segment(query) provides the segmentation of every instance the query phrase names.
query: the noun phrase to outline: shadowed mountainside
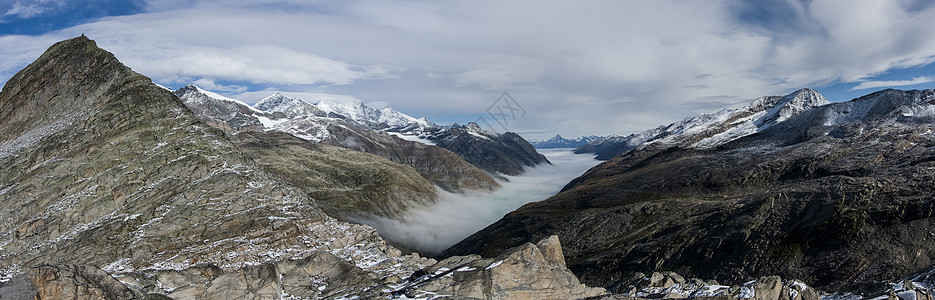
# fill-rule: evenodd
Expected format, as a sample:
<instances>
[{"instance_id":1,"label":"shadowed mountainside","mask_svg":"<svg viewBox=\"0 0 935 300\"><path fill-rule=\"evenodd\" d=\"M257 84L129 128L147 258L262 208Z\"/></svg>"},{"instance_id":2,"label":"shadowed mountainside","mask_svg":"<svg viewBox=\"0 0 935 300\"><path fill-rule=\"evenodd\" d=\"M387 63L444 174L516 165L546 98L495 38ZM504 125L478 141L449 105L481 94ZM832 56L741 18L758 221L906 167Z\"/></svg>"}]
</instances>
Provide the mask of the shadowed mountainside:
<instances>
[{"instance_id":1,"label":"shadowed mountainside","mask_svg":"<svg viewBox=\"0 0 935 300\"><path fill-rule=\"evenodd\" d=\"M588 284L619 289L631 272L676 271L681 274L732 283L769 274L798 279L825 290L875 291L886 281L892 281L935 265L935 193L935 90L913 91L885 90L847 102L829 104L804 110L763 130L711 148L693 148L680 144L653 143L639 147L601 164L570 183L561 193L544 201L526 205L446 251L446 254L492 253L519 243L555 233L564 241L568 266Z\"/></svg>"}]
</instances>

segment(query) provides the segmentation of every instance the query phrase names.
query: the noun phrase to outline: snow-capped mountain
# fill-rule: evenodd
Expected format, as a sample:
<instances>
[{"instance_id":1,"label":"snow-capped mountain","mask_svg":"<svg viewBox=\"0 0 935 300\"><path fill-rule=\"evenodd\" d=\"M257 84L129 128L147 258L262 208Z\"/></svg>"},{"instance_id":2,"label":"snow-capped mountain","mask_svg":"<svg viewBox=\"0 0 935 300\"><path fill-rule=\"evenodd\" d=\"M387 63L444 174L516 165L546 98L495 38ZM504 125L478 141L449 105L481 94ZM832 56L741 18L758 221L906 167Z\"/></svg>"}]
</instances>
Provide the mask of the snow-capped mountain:
<instances>
[{"instance_id":1,"label":"snow-capped mountain","mask_svg":"<svg viewBox=\"0 0 935 300\"><path fill-rule=\"evenodd\" d=\"M626 136L613 136L597 139L576 149L575 153L596 153L598 159L607 159L640 146L658 143L701 149L713 148L766 129L812 108L830 103L816 91L804 88L784 96L766 96L758 98L749 105L739 109L722 109L716 112L687 118L677 122Z\"/></svg>"},{"instance_id":2,"label":"snow-capped mountain","mask_svg":"<svg viewBox=\"0 0 935 300\"><path fill-rule=\"evenodd\" d=\"M517 176L525 171L525 167L549 162L523 139L514 133L500 134L484 130L476 124L440 126L423 118L415 118L388 107L378 110L369 107L359 100L352 98L324 98L314 105L303 100L276 93L250 107L244 103L190 85L175 92L198 116L212 125L233 133L258 130L272 130L285 132L312 142L329 144L385 156L393 160L402 157L395 151L386 152L384 148L401 148L387 145L396 143L390 136L382 133L391 133L401 139L444 148L456 154L469 163L485 171ZM495 185L483 180L476 180L482 184L473 184L484 188ZM451 187L441 184L450 190L459 190L458 185ZM489 153L498 153L494 157Z\"/></svg>"},{"instance_id":3,"label":"snow-capped mountain","mask_svg":"<svg viewBox=\"0 0 935 300\"><path fill-rule=\"evenodd\" d=\"M299 118L308 116L342 118L356 122L378 130L387 130L403 128L412 125L420 127L432 127L436 125L424 118L416 118L387 107L378 110L368 106L358 99L349 97L331 97L319 100L316 104L297 98L285 96L281 93L276 93L257 103L252 107L258 110L270 113L282 112L288 118Z\"/></svg>"},{"instance_id":4,"label":"snow-capped mountain","mask_svg":"<svg viewBox=\"0 0 935 300\"><path fill-rule=\"evenodd\" d=\"M323 117L327 115L327 114L315 106L300 99L286 96L278 92L266 98L255 104L254 104L253 108L261 111L272 113L283 113L288 118L294 118L308 116L316 116Z\"/></svg>"},{"instance_id":5,"label":"snow-capped mountain","mask_svg":"<svg viewBox=\"0 0 935 300\"><path fill-rule=\"evenodd\" d=\"M387 106L380 110L380 115L377 121L380 124L386 124L390 128L402 128L412 124L422 127L436 127L437 125L423 117L418 119L395 110Z\"/></svg>"},{"instance_id":6,"label":"snow-capped mountain","mask_svg":"<svg viewBox=\"0 0 935 300\"><path fill-rule=\"evenodd\" d=\"M584 136L574 139L569 139L563 138L560 134L556 134L555 136L549 139L543 140L530 140L530 142L535 148L540 149L563 148L576 148L582 146L591 142L600 137L596 136Z\"/></svg>"}]
</instances>

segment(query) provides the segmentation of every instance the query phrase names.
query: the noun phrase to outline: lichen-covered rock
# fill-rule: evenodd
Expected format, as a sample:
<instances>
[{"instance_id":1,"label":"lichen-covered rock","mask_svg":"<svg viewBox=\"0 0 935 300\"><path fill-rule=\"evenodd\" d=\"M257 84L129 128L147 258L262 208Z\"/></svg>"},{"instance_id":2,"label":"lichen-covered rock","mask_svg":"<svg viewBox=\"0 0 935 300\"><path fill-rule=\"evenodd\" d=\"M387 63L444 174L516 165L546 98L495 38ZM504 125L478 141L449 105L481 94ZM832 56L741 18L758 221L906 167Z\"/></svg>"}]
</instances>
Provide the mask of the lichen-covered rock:
<instances>
[{"instance_id":1,"label":"lichen-covered rock","mask_svg":"<svg viewBox=\"0 0 935 300\"><path fill-rule=\"evenodd\" d=\"M94 300L100 299L117 300L144 299L142 294L131 290L102 270L92 266L61 265L57 266L47 265L30 268L29 275L30 279L37 289L36 299L61 299Z\"/></svg>"}]
</instances>

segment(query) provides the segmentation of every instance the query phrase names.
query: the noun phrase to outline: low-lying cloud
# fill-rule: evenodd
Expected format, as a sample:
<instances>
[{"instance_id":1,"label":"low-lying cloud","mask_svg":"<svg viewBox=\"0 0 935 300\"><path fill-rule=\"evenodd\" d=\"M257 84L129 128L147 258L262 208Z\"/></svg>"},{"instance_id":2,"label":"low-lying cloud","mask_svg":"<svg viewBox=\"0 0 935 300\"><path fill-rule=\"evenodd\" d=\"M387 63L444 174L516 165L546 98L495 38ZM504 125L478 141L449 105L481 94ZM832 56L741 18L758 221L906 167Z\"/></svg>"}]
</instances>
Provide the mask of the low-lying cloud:
<instances>
[{"instance_id":1,"label":"low-lying cloud","mask_svg":"<svg viewBox=\"0 0 935 300\"><path fill-rule=\"evenodd\" d=\"M518 176L506 176L510 182L501 182L503 187L491 193L474 193L466 195L456 194L440 191L441 196L437 204L429 207L410 210L403 221L393 219L377 218L360 221L374 227L386 238L403 246L424 254L437 254L483 228L495 222L508 213L527 203L543 200L557 193L567 183L600 162L591 154L573 154L570 149L546 149L538 151L546 156L554 164L528 168L525 174Z\"/></svg>"}]
</instances>

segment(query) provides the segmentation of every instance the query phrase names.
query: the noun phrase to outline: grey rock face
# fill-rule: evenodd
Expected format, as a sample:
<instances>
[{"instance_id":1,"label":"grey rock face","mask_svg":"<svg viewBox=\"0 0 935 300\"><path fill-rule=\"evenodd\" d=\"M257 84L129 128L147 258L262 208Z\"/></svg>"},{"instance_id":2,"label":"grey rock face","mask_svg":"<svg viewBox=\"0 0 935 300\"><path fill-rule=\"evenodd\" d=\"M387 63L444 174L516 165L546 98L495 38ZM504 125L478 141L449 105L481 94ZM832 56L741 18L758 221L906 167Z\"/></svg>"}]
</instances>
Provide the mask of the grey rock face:
<instances>
[{"instance_id":1,"label":"grey rock face","mask_svg":"<svg viewBox=\"0 0 935 300\"><path fill-rule=\"evenodd\" d=\"M631 272L674 270L686 275L739 285L745 279L773 275L799 279L822 290L872 293L887 282L935 265L933 202L931 195L935 166L929 158L935 156L935 124L929 111L935 104L935 90L907 91L886 90L847 102L822 105L799 113L760 132L714 148L702 149L650 145L634 150L595 167L550 199L525 206L448 250L447 254L488 254L555 233L566 243L564 250L569 267L586 283L615 290Z\"/></svg>"}]
</instances>

